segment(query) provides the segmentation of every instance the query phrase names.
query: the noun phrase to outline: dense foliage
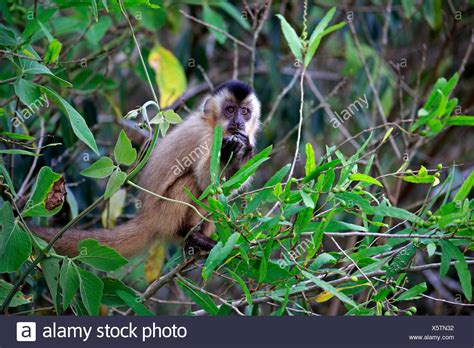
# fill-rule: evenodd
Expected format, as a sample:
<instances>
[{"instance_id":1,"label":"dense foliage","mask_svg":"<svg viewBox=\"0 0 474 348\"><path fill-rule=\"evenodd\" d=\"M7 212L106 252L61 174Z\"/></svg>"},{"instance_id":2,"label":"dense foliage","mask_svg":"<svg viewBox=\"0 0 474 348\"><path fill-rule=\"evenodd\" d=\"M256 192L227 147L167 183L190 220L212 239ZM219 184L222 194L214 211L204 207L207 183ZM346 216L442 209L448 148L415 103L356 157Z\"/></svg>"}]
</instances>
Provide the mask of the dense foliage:
<instances>
[{"instance_id":1,"label":"dense foliage","mask_svg":"<svg viewBox=\"0 0 474 348\"><path fill-rule=\"evenodd\" d=\"M97 315L114 314L308 315L317 314L371 315L468 314L472 305L472 269L474 262L473 134L472 57L472 1L449 6L440 1L354 1L352 5L331 8L326 1L256 1L250 4L213 0L129 0L53 1L2 0L0 32L0 301L4 313ZM191 253L177 245L157 243L145 254L128 261L116 251L90 238L79 243L77 257L71 258L54 253L54 240L48 243L35 236L33 226L60 226L58 237L74 225L82 228L115 226L131 218L141 206L136 194L142 189L135 180L150 156L150 149L198 103L214 83L237 77L252 84L262 100L263 116L259 152L231 178L223 178L220 165L221 129L217 127L213 138L210 185L200 197L190 197L216 225L216 246L208 253ZM237 189L251 176L256 176L251 188L243 193Z\"/></svg>"}]
</instances>

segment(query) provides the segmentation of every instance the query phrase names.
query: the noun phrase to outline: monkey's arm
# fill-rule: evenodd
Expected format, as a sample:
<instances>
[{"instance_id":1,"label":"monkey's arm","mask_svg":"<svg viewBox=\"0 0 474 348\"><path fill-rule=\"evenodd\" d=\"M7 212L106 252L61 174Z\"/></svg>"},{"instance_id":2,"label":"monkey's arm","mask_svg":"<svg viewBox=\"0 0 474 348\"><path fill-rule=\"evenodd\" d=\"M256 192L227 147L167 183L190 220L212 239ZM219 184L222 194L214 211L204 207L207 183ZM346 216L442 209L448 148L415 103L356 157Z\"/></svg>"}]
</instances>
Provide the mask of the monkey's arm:
<instances>
[{"instance_id":1,"label":"monkey's arm","mask_svg":"<svg viewBox=\"0 0 474 348\"><path fill-rule=\"evenodd\" d=\"M222 145L221 156L221 161L223 166L227 166L225 172L226 176L229 177L233 175L238 170L254 155L254 147L250 143L248 137L241 133L235 134L224 137Z\"/></svg>"}]
</instances>

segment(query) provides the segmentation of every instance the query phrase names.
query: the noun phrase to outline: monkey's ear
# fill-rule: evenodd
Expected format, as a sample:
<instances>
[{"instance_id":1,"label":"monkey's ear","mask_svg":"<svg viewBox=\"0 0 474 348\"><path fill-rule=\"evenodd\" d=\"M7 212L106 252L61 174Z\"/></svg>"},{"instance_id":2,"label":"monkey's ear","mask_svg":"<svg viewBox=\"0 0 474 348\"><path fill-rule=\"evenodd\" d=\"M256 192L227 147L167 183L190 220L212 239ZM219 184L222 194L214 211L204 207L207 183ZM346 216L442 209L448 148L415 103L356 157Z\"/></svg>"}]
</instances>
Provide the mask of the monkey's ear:
<instances>
[{"instance_id":1,"label":"monkey's ear","mask_svg":"<svg viewBox=\"0 0 474 348\"><path fill-rule=\"evenodd\" d=\"M202 105L202 112L207 115L209 111L210 103L210 99L211 99L210 97L206 97L203 102Z\"/></svg>"},{"instance_id":2,"label":"monkey's ear","mask_svg":"<svg viewBox=\"0 0 474 348\"><path fill-rule=\"evenodd\" d=\"M215 103L215 99L211 97L208 97L204 100L202 110L205 118L211 119L212 120L216 120L217 118L217 109Z\"/></svg>"}]
</instances>

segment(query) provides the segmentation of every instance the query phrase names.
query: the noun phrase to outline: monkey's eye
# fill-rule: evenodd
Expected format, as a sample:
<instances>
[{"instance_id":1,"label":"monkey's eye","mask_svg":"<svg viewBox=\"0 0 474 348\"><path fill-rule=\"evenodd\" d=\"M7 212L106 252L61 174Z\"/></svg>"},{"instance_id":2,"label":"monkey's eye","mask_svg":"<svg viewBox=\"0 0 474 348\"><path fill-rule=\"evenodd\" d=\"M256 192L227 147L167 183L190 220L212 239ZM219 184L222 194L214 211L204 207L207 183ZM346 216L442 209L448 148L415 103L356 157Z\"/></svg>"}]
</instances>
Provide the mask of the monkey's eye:
<instances>
[{"instance_id":1,"label":"monkey's eye","mask_svg":"<svg viewBox=\"0 0 474 348\"><path fill-rule=\"evenodd\" d=\"M226 110L227 113L232 114L235 112L235 108L232 106L227 106L225 110Z\"/></svg>"},{"instance_id":2,"label":"monkey's eye","mask_svg":"<svg viewBox=\"0 0 474 348\"><path fill-rule=\"evenodd\" d=\"M247 116L249 113L249 109L245 107L241 108L241 113L242 115Z\"/></svg>"}]
</instances>

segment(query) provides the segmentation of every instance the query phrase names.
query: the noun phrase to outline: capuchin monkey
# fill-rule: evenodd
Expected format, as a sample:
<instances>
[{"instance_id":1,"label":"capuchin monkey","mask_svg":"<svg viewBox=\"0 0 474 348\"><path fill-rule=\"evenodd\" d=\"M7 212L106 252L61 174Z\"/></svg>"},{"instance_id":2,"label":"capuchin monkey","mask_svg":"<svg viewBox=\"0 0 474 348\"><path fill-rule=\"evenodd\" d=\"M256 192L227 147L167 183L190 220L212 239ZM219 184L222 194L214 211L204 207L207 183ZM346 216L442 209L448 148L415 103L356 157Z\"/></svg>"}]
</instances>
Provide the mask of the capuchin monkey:
<instances>
[{"instance_id":1,"label":"capuchin monkey","mask_svg":"<svg viewBox=\"0 0 474 348\"><path fill-rule=\"evenodd\" d=\"M194 205L202 215L206 215L205 211L191 200L182 188L187 188L195 197L199 197L210 183L210 163L212 143L215 127L221 124L223 131L223 138L221 150L221 165L224 170L224 176L229 178L247 161L253 156L257 134L260 124L260 102L252 89L243 82L231 80L219 86L205 98L199 110L194 112L183 122L171 130L155 147L148 162L139 176L139 185L162 196ZM78 255L77 245L83 239L92 238L115 249L124 256L131 257L143 251L156 240L179 242L187 236L192 228L201 222L201 218L193 209L183 204L167 201L146 193L141 193L142 206L138 211L135 218L124 224L111 229L92 229L88 230L70 229L54 244L54 248L58 253L70 256ZM215 225L205 220L199 228L188 236L188 243L202 250L210 250L216 244L210 237L215 229ZM36 228L35 232L48 241L59 231L54 228Z\"/></svg>"}]
</instances>

